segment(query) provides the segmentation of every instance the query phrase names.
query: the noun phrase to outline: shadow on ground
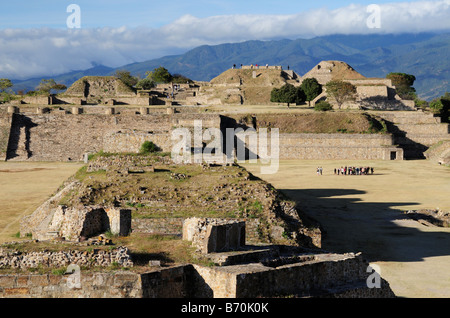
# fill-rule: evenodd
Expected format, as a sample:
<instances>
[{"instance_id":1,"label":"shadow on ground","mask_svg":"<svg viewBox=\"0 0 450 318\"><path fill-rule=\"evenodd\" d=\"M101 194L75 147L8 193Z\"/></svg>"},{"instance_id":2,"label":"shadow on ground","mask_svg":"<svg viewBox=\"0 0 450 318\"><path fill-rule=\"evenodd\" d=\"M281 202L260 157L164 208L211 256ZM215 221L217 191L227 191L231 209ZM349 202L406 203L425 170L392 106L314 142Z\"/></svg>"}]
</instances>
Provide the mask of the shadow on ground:
<instances>
[{"instance_id":1,"label":"shadow on ground","mask_svg":"<svg viewBox=\"0 0 450 318\"><path fill-rule=\"evenodd\" d=\"M450 255L450 233L435 226L432 231L412 220L398 207L418 205L414 202L364 202L357 198L366 192L353 189L313 189L297 190L283 189L282 192L298 203L298 207L309 216L315 219L321 224L323 232L322 249L339 253L352 252L362 252L366 259L372 262L382 261L409 262L423 261L427 257Z\"/></svg>"}]
</instances>

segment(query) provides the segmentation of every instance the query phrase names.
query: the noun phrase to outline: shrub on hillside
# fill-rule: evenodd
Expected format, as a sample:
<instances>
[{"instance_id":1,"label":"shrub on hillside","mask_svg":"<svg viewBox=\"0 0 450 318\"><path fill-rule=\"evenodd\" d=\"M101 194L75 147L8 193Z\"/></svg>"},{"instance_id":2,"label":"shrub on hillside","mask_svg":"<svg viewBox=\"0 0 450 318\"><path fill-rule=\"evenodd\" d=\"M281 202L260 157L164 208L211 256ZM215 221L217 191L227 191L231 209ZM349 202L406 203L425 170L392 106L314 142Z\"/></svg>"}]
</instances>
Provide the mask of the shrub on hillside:
<instances>
[{"instance_id":1,"label":"shrub on hillside","mask_svg":"<svg viewBox=\"0 0 450 318\"><path fill-rule=\"evenodd\" d=\"M315 105L314 108L315 111L328 111L333 109L333 108L330 103L329 103L325 101L321 101Z\"/></svg>"},{"instance_id":2,"label":"shrub on hillside","mask_svg":"<svg viewBox=\"0 0 450 318\"><path fill-rule=\"evenodd\" d=\"M154 142L149 141L145 141L141 146L140 151L141 154L145 154L154 153L160 151L160 148L153 143Z\"/></svg>"}]
</instances>

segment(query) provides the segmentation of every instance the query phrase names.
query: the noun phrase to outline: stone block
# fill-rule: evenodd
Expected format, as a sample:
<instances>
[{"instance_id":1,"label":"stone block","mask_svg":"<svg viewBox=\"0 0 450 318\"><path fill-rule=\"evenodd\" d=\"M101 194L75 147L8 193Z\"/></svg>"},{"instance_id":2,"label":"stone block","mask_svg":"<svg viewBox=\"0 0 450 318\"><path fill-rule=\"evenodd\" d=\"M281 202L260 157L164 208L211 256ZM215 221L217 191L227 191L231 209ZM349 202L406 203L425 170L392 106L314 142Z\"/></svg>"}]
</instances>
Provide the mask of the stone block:
<instances>
[{"instance_id":1,"label":"stone block","mask_svg":"<svg viewBox=\"0 0 450 318\"><path fill-rule=\"evenodd\" d=\"M131 231L131 210L126 209L107 208L105 211L109 221L109 226L110 230L114 235L125 236L129 235Z\"/></svg>"},{"instance_id":2,"label":"stone block","mask_svg":"<svg viewBox=\"0 0 450 318\"><path fill-rule=\"evenodd\" d=\"M18 113L19 113L19 108L15 106L8 106L7 111L7 113L11 114Z\"/></svg>"},{"instance_id":3,"label":"stone block","mask_svg":"<svg viewBox=\"0 0 450 318\"><path fill-rule=\"evenodd\" d=\"M75 115L80 114L83 112L83 109L79 107L72 107L72 114L77 114ZM81 101L80 102L81 104Z\"/></svg>"},{"instance_id":4,"label":"stone block","mask_svg":"<svg viewBox=\"0 0 450 318\"><path fill-rule=\"evenodd\" d=\"M29 277L27 276L18 276L17 279L17 287L27 287L28 285Z\"/></svg>"},{"instance_id":5,"label":"stone block","mask_svg":"<svg viewBox=\"0 0 450 318\"><path fill-rule=\"evenodd\" d=\"M111 115L115 114L115 108L111 107L110 108L106 108L105 110L105 114L107 115Z\"/></svg>"},{"instance_id":6,"label":"stone block","mask_svg":"<svg viewBox=\"0 0 450 318\"><path fill-rule=\"evenodd\" d=\"M31 275L30 278L30 285L33 286L45 286L49 285L49 280L47 275Z\"/></svg>"},{"instance_id":7,"label":"stone block","mask_svg":"<svg viewBox=\"0 0 450 318\"><path fill-rule=\"evenodd\" d=\"M193 241L193 245L203 253L223 252L233 250L237 250L245 245L245 222L241 221L221 219L195 218L185 219L183 226L183 240Z\"/></svg>"},{"instance_id":8,"label":"stone block","mask_svg":"<svg viewBox=\"0 0 450 318\"><path fill-rule=\"evenodd\" d=\"M7 296L12 296L17 297L26 295L30 294L30 289L28 288L5 288L4 291L4 295Z\"/></svg>"},{"instance_id":9,"label":"stone block","mask_svg":"<svg viewBox=\"0 0 450 318\"><path fill-rule=\"evenodd\" d=\"M146 107L140 107L140 113L141 115L145 115L149 114L149 109Z\"/></svg>"},{"instance_id":10,"label":"stone block","mask_svg":"<svg viewBox=\"0 0 450 318\"><path fill-rule=\"evenodd\" d=\"M4 275L6 276L0 276L0 286L4 288L10 288L15 287L16 281L16 277L14 276Z\"/></svg>"}]
</instances>

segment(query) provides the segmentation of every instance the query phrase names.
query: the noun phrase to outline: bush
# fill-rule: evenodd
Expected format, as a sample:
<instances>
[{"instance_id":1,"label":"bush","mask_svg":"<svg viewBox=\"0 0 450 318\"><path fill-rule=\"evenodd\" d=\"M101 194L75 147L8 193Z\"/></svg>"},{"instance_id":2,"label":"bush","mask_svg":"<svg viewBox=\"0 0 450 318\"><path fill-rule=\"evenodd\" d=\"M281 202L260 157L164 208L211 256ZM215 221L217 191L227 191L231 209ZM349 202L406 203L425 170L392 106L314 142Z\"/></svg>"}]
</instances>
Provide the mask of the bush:
<instances>
[{"instance_id":1,"label":"bush","mask_svg":"<svg viewBox=\"0 0 450 318\"><path fill-rule=\"evenodd\" d=\"M333 108L330 103L329 103L325 101L321 101L314 106L314 110L319 111L328 111L333 109Z\"/></svg>"},{"instance_id":2,"label":"bush","mask_svg":"<svg viewBox=\"0 0 450 318\"><path fill-rule=\"evenodd\" d=\"M294 86L290 84L286 84L279 88L274 88L271 92L271 97L270 101L272 102L285 103L290 103L301 104L305 101L306 97L305 94L301 88L302 87L294 87Z\"/></svg>"},{"instance_id":3,"label":"bush","mask_svg":"<svg viewBox=\"0 0 450 318\"><path fill-rule=\"evenodd\" d=\"M156 146L153 142L149 141L145 141L141 146L140 151L140 153L145 154L152 153L160 151L160 148Z\"/></svg>"},{"instance_id":4,"label":"bush","mask_svg":"<svg viewBox=\"0 0 450 318\"><path fill-rule=\"evenodd\" d=\"M444 106L441 100L442 99L436 99L432 101L431 101L429 105L429 106L432 111L433 112L439 114L443 110Z\"/></svg>"}]
</instances>

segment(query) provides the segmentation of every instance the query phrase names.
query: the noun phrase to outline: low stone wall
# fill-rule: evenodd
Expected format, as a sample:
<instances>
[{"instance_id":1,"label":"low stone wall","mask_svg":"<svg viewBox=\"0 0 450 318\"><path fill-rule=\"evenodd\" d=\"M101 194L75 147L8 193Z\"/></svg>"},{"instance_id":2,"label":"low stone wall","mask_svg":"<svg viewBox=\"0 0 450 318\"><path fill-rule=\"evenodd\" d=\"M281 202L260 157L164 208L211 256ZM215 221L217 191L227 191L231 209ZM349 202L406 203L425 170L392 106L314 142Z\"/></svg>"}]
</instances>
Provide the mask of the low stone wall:
<instances>
[{"instance_id":1,"label":"low stone wall","mask_svg":"<svg viewBox=\"0 0 450 318\"><path fill-rule=\"evenodd\" d=\"M154 134L154 133L131 131L123 131L113 132L105 135L103 145L103 151L108 152L115 153L119 152L128 153L138 153L140 150L142 144L146 141L151 141L157 146L164 152L170 152L172 149L172 143L169 132L165 133Z\"/></svg>"},{"instance_id":2,"label":"low stone wall","mask_svg":"<svg viewBox=\"0 0 450 318\"><path fill-rule=\"evenodd\" d=\"M295 159L318 160L389 160L388 152L392 148L396 148L393 144L393 139L391 135L375 134L279 134L279 159ZM267 155L271 155L271 137L269 135L267 140L259 138L259 143L268 147ZM253 148L250 147L250 138L244 138L245 134L240 133L236 136L240 141L244 141L247 147L251 152Z\"/></svg>"},{"instance_id":3,"label":"low stone wall","mask_svg":"<svg viewBox=\"0 0 450 318\"><path fill-rule=\"evenodd\" d=\"M366 98L370 98L374 96L377 96L377 98L388 98L388 87L386 86L381 85L379 86L357 86L357 93L359 97L363 99Z\"/></svg>"},{"instance_id":4,"label":"low stone wall","mask_svg":"<svg viewBox=\"0 0 450 318\"><path fill-rule=\"evenodd\" d=\"M193 272L192 265L185 265L168 268L142 274L126 271L98 272L91 272L83 270L71 274L57 275L48 274L44 275L24 274L20 274L0 275L0 298L184 298L196 292L188 290L187 277Z\"/></svg>"},{"instance_id":5,"label":"low stone wall","mask_svg":"<svg viewBox=\"0 0 450 318\"><path fill-rule=\"evenodd\" d=\"M183 229L184 218L152 218L148 219L132 218L132 229L133 233L159 234L168 235L182 235ZM236 221L243 222L245 221L245 241L249 243L256 243L261 241L259 230L260 223L259 219L236 219Z\"/></svg>"},{"instance_id":6,"label":"low stone wall","mask_svg":"<svg viewBox=\"0 0 450 318\"><path fill-rule=\"evenodd\" d=\"M0 277L0 297L5 298L129 298L142 297L142 292L140 276L129 272L122 271L113 273L82 273L79 277L70 275L2 275Z\"/></svg>"},{"instance_id":7,"label":"low stone wall","mask_svg":"<svg viewBox=\"0 0 450 318\"><path fill-rule=\"evenodd\" d=\"M380 286L371 289L367 287L366 280L371 273L365 273L367 265L356 257L341 255L324 255L325 259L287 265L275 268L267 267L259 263L244 265L217 267L207 267L196 265L184 265L160 269L141 274L128 271L104 272L91 272L82 270L71 274L59 275L45 274L47 275L18 274L0 275L0 297L47 298L211 298L246 298L294 295L337 297L395 297L387 282L380 278ZM323 294L314 294L318 290Z\"/></svg>"},{"instance_id":8,"label":"low stone wall","mask_svg":"<svg viewBox=\"0 0 450 318\"><path fill-rule=\"evenodd\" d=\"M449 134L449 124L442 123L440 124L432 123L430 124L425 123L421 124L396 124L396 128L397 127L399 131L406 132L409 134L420 135L420 134L441 135Z\"/></svg>"},{"instance_id":9,"label":"low stone wall","mask_svg":"<svg viewBox=\"0 0 450 318\"><path fill-rule=\"evenodd\" d=\"M161 234L166 235L182 235L182 230L184 218L153 218L149 219L133 218L132 221L132 229L133 233Z\"/></svg>"},{"instance_id":10,"label":"low stone wall","mask_svg":"<svg viewBox=\"0 0 450 318\"><path fill-rule=\"evenodd\" d=\"M73 265L92 267L107 267L116 264L123 267L133 267L133 262L126 247L118 247L110 251L94 249L90 252L86 251L72 250L53 252L44 251L40 252L32 252L26 253L0 248L0 268L21 268L19 269L44 267L57 268Z\"/></svg>"},{"instance_id":11,"label":"low stone wall","mask_svg":"<svg viewBox=\"0 0 450 318\"><path fill-rule=\"evenodd\" d=\"M22 103L28 104L45 105L50 105L52 100L53 99L49 96L26 96L22 101Z\"/></svg>"},{"instance_id":12,"label":"low stone wall","mask_svg":"<svg viewBox=\"0 0 450 318\"><path fill-rule=\"evenodd\" d=\"M335 289L340 288L341 292L345 290L342 296L353 297L357 296L368 297L395 297L387 282L380 277L380 288L369 289L365 282L371 274L366 271L369 264L363 260L360 256L352 254L325 254L316 256L314 260L291 264L273 268L258 263L210 268L196 265L193 266L199 275L197 290L207 297L222 298L251 298L293 295L314 296L315 292L319 291L332 297Z\"/></svg>"}]
</instances>

